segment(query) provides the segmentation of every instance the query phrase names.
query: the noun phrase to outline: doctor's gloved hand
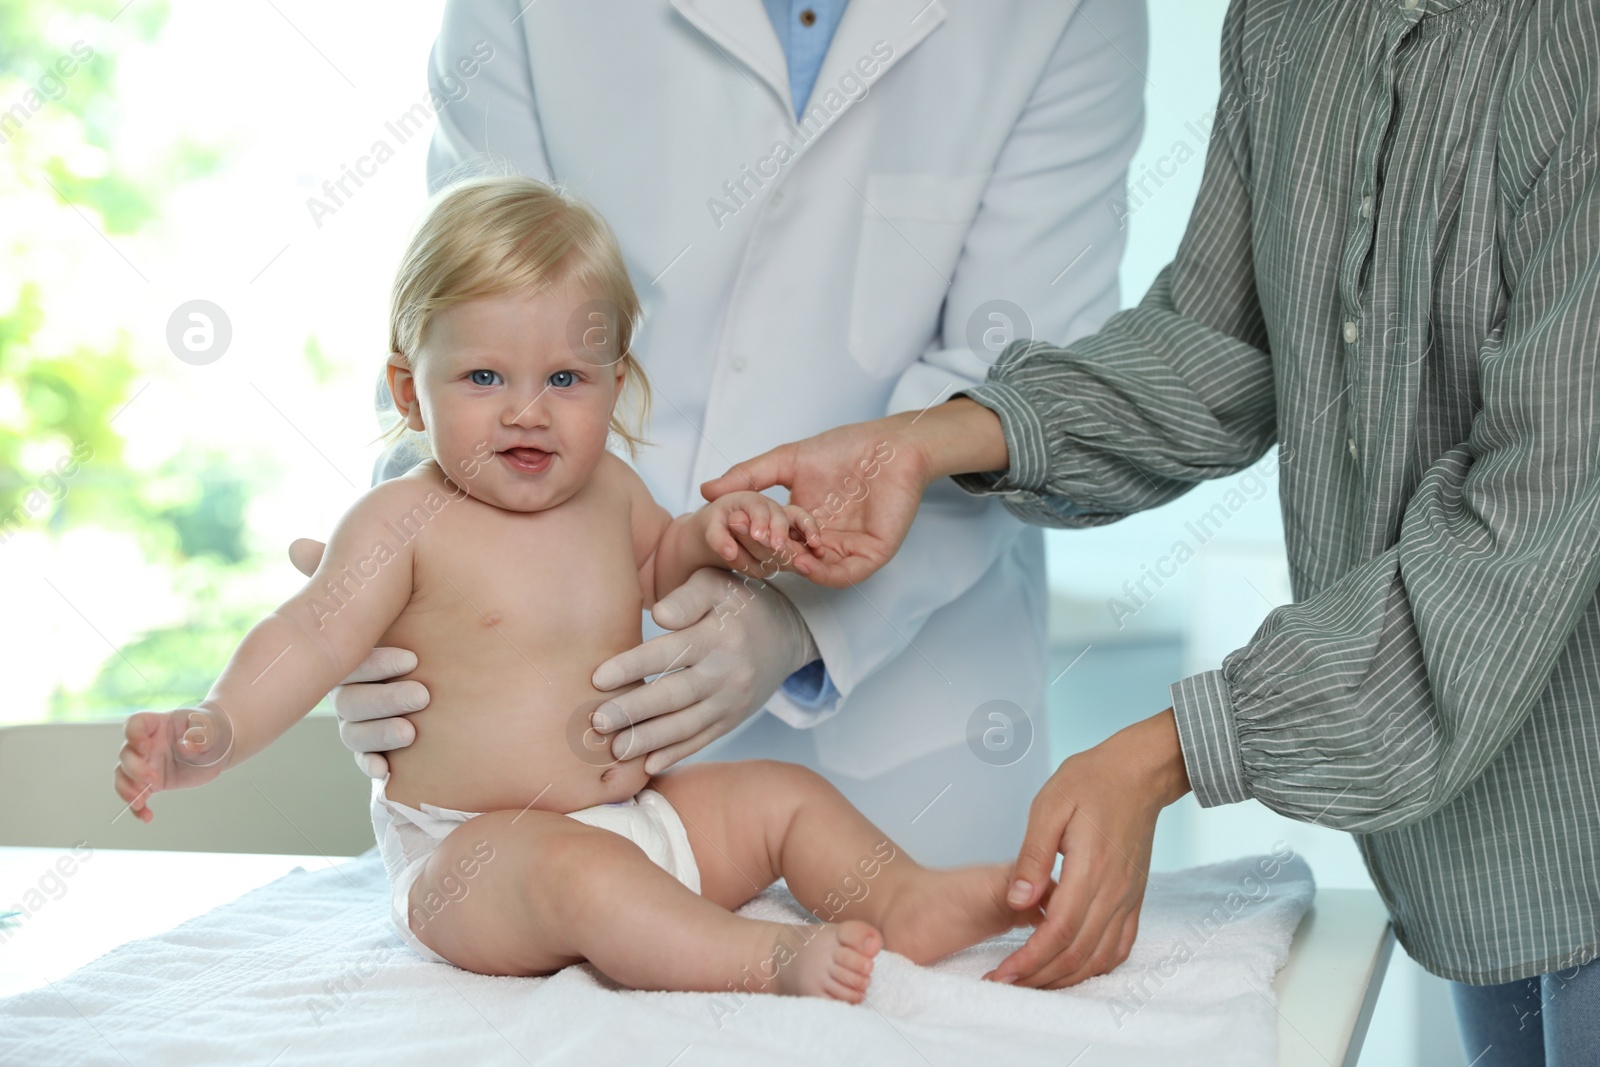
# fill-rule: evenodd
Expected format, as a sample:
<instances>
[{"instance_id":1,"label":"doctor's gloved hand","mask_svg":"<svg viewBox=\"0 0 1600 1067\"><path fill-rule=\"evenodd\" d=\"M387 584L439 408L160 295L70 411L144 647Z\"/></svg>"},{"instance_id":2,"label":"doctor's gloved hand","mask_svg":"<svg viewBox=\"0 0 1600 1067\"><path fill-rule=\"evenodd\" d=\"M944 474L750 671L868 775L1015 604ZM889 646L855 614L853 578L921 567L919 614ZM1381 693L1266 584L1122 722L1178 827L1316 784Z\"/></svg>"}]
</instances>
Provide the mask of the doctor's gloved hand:
<instances>
[{"instance_id":1,"label":"doctor's gloved hand","mask_svg":"<svg viewBox=\"0 0 1600 1067\"><path fill-rule=\"evenodd\" d=\"M381 753L407 747L415 741L415 727L403 715L426 708L431 697L423 683L415 680L390 681L417 668L416 654L399 648L375 648L332 694L342 743L353 752L358 767L371 778L382 779L388 774L388 762ZM288 549L292 564L308 577L315 572L325 548L323 543L304 538L296 540Z\"/></svg>"},{"instance_id":2,"label":"doctor's gloved hand","mask_svg":"<svg viewBox=\"0 0 1600 1067\"><path fill-rule=\"evenodd\" d=\"M595 731L612 737L612 755L620 760L650 753L644 768L653 775L730 731L763 706L788 676L818 657L816 645L798 610L785 596L766 583L741 580L719 569L703 568L655 605L651 614L657 624L671 631L601 663L591 679L596 689L609 690L659 674L657 679L606 701L590 717Z\"/></svg>"}]
</instances>

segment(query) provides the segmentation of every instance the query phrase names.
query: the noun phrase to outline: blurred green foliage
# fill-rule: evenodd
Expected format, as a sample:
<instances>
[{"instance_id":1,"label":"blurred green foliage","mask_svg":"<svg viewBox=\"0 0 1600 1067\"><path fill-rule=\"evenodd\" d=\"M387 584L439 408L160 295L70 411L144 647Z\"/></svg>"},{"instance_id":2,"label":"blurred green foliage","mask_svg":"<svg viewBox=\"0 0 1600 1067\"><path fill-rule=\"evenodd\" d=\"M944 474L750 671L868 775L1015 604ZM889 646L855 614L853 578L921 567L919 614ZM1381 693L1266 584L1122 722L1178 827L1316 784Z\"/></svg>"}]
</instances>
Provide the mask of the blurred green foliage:
<instances>
[{"instance_id":1,"label":"blurred green foliage","mask_svg":"<svg viewBox=\"0 0 1600 1067\"><path fill-rule=\"evenodd\" d=\"M126 337L110 350L39 351L34 341L44 322L37 280L30 278L30 261L40 251L14 239L8 251L22 280L11 307L3 306L8 293L0 292L0 388L7 386L21 399L22 415L0 421L0 516L9 514L36 483L36 473L23 471L23 450L32 442L58 442L63 453L85 442L100 473L121 465L121 441L110 423L136 375ZM76 65L60 96L29 115L23 93L36 87L74 47L86 18L118 19L120 33L149 42L167 17L163 3L127 5L118 0L68 0L47 4L0 0L0 81L5 87L0 109L21 107L25 122L10 139L55 146L61 142L40 136L51 123L72 122L78 131L71 140L112 153L115 127L115 57L101 50ZM39 164L69 213L77 204L99 212L108 231L129 233L156 217L161 191L121 173L114 163L100 176L80 177L68 165L61 151L44 150L43 159L13 151L9 165ZM61 501L54 522L92 517L109 522L137 515L132 478L88 477ZM17 175L16 184L29 184L29 175Z\"/></svg>"},{"instance_id":2,"label":"blurred green foliage","mask_svg":"<svg viewBox=\"0 0 1600 1067\"><path fill-rule=\"evenodd\" d=\"M50 235L89 224L109 235L131 235L160 220L166 199L182 184L212 175L224 161L223 149L177 137L153 158L143 145L137 172L118 163L122 107L117 91L117 56L155 45L168 16L165 4L148 0L0 0L0 122L10 110L14 121L0 130L0 192L34 208L42 203L61 217L0 217L0 394L0 521L56 535L89 523L135 539L150 567L164 568L184 605L182 623L148 632L119 650L84 650L105 659L90 687L76 693L58 687L48 711L50 718L89 718L189 703L204 694L239 638L261 614L260 606L232 592L261 562L252 556L245 527L252 486L238 473L241 459L189 447L153 470L130 470L114 419L142 388L132 338L116 329L109 340L78 322L46 330L43 285L66 286ZM55 457L87 453L89 458L43 510L38 486ZM51 73L65 56L84 56L87 45L94 53L63 78ZM306 355L315 365L326 360L312 341Z\"/></svg>"},{"instance_id":3,"label":"blurred green foliage","mask_svg":"<svg viewBox=\"0 0 1600 1067\"><path fill-rule=\"evenodd\" d=\"M125 714L138 710L167 709L191 705L203 698L241 638L260 618L260 611L228 610L225 605L211 604L206 625L172 627L152 630L107 659L90 688L78 694L58 689L50 707L51 720L79 720Z\"/></svg>"}]
</instances>

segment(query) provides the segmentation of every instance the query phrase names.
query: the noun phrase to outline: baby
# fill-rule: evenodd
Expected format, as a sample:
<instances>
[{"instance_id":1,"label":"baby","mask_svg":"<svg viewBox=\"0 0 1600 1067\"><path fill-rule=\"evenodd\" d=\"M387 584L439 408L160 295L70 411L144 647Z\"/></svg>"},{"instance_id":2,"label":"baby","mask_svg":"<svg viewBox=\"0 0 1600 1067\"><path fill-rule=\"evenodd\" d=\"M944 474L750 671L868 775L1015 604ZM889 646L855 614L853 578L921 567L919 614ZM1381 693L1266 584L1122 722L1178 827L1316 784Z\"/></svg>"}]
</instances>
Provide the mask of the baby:
<instances>
[{"instance_id":1,"label":"baby","mask_svg":"<svg viewBox=\"0 0 1600 1067\"><path fill-rule=\"evenodd\" d=\"M404 427L426 435L432 459L364 494L340 521L308 586L251 630L199 707L130 716L116 777L117 793L148 823L150 793L200 785L268 746L379 644L413 649L432 702L413 716L416 743L389 756L390 776L374 786L372 821L392 886L392 915L399 935L423 956L489 975L544 975L584 959L625 987L686 991L750 990L862 1000L880 948L929 962L1016 925L1004 864L937 871L918 866L817 774L782 762L701 763L649 777L642 757L616 761L588 718L606 698L589 681L598 663L641 642L641 612L704 566L753 568L771 555L794 555L803 516L756 492L736 493L675 519L653 500L636 472L606 448L610 432L636 444L628 404L642 415L648 394L630 344L640 309L612 234L592 209L534 180L495 177L457 185L439 197L407 250L393 291L388 382ZM780 877L821 925L753 921L732 913Z\"/></svg>"}]
</instances>

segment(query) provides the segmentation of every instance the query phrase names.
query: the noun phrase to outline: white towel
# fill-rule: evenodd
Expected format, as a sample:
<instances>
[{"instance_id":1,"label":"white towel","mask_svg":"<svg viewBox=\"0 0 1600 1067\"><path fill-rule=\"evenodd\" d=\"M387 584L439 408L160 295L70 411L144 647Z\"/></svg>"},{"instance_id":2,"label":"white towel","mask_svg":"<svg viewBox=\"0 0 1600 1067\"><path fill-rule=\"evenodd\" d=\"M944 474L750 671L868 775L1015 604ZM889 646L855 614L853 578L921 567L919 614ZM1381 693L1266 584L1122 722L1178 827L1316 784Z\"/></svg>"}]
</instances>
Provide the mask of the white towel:
<instances>
[{"instance_id":1,"label":"white towel","mask_svg":"<svg viewBox=\"0 0 1600 1067\"><path fill-rule=\"evenodd\" d=\"M585 965L542 979L484 977L422 960L406 949L388 924L386 878L375 852L335 869L299 870L165 934L125 944L52 986L0 1001L0 1064L210 1065L474 1064L677 1067L854 1063L922 1067L973 1063L1267 1067L1277 1060L1274 980L1315 889L1304 861L1260 857L1152 876L1139 937L1129 960L1113 973L1064 991L1045 992L976 981L1026 936L1026 927L925 968L888 952L879 956L865 1006L778 996L623 991ZM740 909L752 917L804 921L806 915L780 885Z\"/></svg>"}]
</instances>

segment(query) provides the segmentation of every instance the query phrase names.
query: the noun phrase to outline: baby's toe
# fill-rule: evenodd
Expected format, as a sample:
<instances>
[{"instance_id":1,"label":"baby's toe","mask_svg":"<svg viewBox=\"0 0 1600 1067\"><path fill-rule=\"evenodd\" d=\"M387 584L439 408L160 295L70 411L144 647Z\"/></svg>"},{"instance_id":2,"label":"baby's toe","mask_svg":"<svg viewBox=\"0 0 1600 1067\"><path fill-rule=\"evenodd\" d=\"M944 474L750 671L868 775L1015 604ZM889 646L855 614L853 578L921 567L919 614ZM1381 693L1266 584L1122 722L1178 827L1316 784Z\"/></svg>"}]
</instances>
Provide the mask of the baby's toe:
<instances>
[{"instance_id":1,"label":"baby's toe","mask_svg":"<svg viewBox=\"0 0 1600 1067\"><path fill-rule=\"evenodd\" d=\"M873 925L857 920L850 920L841 924L839 928L838 939L841 944L867 957L875 956L883 947L883 936Z\"/></svg>"},{"instance_id":2,"label":"baby's toe","mask_svg":"<svg viewBox=\"0 0 1600 1067\"><path fill-rule=\"evenodd\" d=\"M874 962L872 958L845 946L841 945L836 949L833 957L834 969L836 973L847 972L862 976L869 976L873 970Z\"/></svg>"},{"instance_id":3,"label":"baby's toe","mask_svg":"<svg viewBox=\"0 0 1600 1067\"><path fill-rule=\"evenodd\" d=\"M852 1003L860 1003L865 997L870 979L866 976L847 971L835 969L824 979L824 988L829 996Z\"/></svg>"}]
</instances>

